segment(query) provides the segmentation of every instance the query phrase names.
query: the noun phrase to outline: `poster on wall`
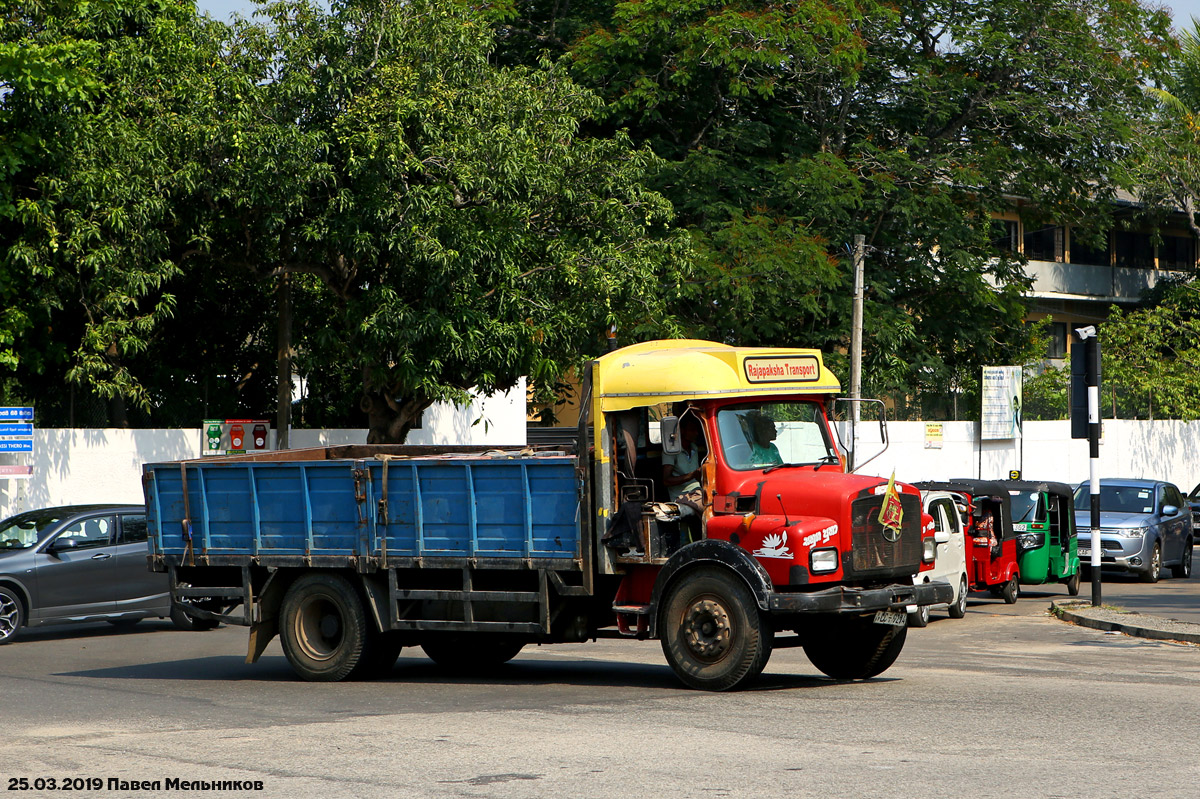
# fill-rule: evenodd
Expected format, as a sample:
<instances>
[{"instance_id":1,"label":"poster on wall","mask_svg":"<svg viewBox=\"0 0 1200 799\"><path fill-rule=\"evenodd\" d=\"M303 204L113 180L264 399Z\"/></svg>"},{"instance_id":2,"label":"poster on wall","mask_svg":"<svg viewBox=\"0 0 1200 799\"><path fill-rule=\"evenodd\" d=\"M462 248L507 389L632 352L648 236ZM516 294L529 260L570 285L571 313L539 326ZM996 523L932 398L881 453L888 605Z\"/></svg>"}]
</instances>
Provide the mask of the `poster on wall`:
<instances>
[{"instance_id":1,"label":"poster on wall","mask_svg":"<svg viewBox=\"0 0 1200 799\"><path fill-rule=\"evenodd\" d=\"M201 455L206 456L244 453L249 451L273 449L272 442L269 437L270 425L269 421L261 419L208 419L203 421L201 432Z\"/></svg>"},{"instance_id":2,"label":"poster on wall","mask_svg":"<svg viewBox=\"0 0 1200 799\"><path fill-rule=\"evenodd\" d=\"M1020 438L1021 432L1022 388L1023 383L1022 366L998 366L996 367L984 367L982 371L982 413L981 440L999 440Z\"/></svg>"},{"instance_id":3,"label":"poster on wall","mask_svg":"<svg viewBox=\"0 0 1200 799\"><path fill-rule=\"evenodd\" d=\"M924 438L925 442L924 449L943 449L944 427L942 423L930 423L926 422L924 426L925 435Z\"/></svg>"}]
</instances>

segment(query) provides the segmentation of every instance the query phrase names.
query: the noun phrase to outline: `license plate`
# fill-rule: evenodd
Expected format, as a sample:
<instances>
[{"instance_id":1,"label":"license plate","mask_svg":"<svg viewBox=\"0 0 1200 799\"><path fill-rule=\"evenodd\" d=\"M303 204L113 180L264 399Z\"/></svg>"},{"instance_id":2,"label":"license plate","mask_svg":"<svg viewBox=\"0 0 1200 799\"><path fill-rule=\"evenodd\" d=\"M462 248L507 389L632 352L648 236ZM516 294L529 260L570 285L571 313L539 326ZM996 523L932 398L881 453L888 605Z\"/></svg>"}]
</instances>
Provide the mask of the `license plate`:
<instances>
[{"instance_id":1,"label":"license plate","mask_svg":"<svg viewBox=\"0 0 1200 799\"><path fill-rule=\"evenodd\" d=\"M1077 552L1080 557L1090 556L1091 552L1090 548L1078 548Z\"/></svg>"},{"instance_id":2,"label":"license plate","mask_svg":"<svg viewBox=\"0 0 1200 799\"><path fill-rule=\"evenodd\" d=\"M898 627L904 627L907 623L907 617L906 613L887 611L878 611L874 617L874 623Z\"/></svg>"}]
</instances>

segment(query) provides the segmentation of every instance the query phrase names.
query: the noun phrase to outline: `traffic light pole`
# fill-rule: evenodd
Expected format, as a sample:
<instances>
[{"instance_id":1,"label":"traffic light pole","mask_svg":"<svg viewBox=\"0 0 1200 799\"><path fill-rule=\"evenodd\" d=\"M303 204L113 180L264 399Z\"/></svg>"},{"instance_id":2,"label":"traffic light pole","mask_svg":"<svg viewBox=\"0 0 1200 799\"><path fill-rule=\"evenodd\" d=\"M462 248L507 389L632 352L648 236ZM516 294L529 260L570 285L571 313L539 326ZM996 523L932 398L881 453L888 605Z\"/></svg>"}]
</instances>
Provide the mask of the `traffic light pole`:
<instances>
[{"instance_id":1,"label":"traffic light pole","mask_svg":"<svg viewBox=\"0 0 1200 799\"><path fill-rule=\"evenodd\" d=\"M1074 330L1084 348L1087 401L1087 435L1089 442L1090 511L1091 532L1090 541L1091 561L1092 605L1098 607L1102 604L1101 577L1100 501L1099 454L1100 424L1099 399L1100 395L1100 369L1101 355L1098 334L1094 325Z\"/></svg>"}]
</instances>

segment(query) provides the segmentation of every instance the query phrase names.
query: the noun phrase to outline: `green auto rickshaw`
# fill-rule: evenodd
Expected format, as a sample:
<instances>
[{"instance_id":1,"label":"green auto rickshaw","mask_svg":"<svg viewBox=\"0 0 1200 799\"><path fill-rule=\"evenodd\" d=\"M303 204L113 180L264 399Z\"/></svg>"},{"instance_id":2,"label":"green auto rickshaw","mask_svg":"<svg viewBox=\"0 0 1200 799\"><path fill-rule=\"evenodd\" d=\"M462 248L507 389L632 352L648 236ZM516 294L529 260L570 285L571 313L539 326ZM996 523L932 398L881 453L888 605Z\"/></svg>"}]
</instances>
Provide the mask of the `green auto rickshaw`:
<instances>
[{"instance_id":1,"label":"green auto rickshaw","mask_svg":"<svg viewBox=\"0 0 1200 799\"><path fill-rule=\"evenodd\" d=\"M1017 554L1021 584L1037 585L1055 582L1066 584L1070 596L1078 596L1080 585L1080 564L1077 549L1073 488L1067 485L1053 482L1005 481L1004 485L1009 489L1014 531L1017 539Z\"/></svg>"}]
</instances>

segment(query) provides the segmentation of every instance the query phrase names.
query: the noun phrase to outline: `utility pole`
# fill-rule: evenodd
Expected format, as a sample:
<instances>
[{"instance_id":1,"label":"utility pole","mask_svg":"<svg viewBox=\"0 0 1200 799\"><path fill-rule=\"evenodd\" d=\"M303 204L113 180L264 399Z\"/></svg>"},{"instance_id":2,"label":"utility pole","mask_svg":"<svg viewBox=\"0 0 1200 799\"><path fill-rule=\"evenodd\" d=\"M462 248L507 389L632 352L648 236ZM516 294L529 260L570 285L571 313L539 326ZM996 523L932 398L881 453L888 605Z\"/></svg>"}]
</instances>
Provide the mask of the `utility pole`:
<instances>
[{"instance_id":1,"label":"utility pole","mask_svg":"<svg viewBox=\"0 0 1200 799\"><path fill-rule=\"evenodd\" d=\"M853 260L853 297L851 359L851 382L850 391L851 395L850 444L850 470L855 469L857 458L857 426L860 418L863 310L863 297L864 289L863 282L865 237L857 233L854 237Z\"/></svg>"}]
</instances>

